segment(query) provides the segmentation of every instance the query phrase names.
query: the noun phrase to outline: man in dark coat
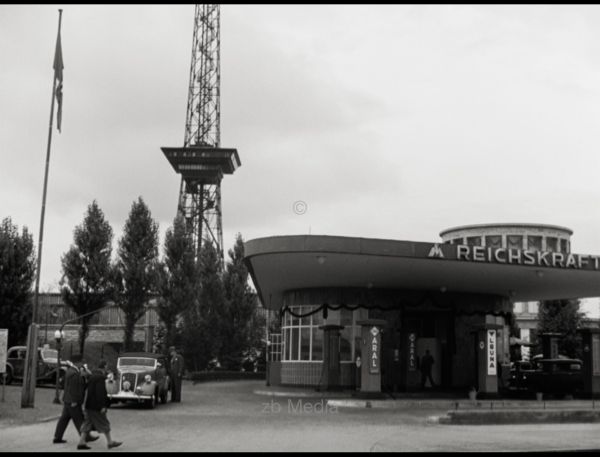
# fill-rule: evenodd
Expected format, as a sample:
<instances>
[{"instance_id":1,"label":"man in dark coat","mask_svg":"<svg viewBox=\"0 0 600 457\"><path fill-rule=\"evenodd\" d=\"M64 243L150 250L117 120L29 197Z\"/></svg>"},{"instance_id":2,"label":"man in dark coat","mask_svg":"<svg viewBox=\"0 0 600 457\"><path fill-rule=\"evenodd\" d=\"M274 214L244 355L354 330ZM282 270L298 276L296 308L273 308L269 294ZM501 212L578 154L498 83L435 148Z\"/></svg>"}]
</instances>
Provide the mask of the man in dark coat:
<instances>
[{"instance_id":1,"label":"man in dark coat","mask_svg":"<svg viewBox=\"0 0 600 457\"><path fill-rule=\"evenodd\" d=\"M122 445L122 442L115 441L111 438L110 429L110 423L107 417L107 410L110 405L110 401L107 394L105 382L106 382L106 361L100 361L97 369L93 370L88 382L87 393L84 405L85 407L85 419L82 426L80 440L77 449L91 449L86 443L84 437L85 433L89 433L90 430L94 429L106 436L108 449Z\"/></svg>"},{"instance_id":2,"label":"man in dark coat","mask_svg":"<svg viewBox=\"0 0 600 457\"><path fill-rule=\"evenodd\" d=\"M432 378L432 367L434 363L434 359L430 353L427 349L425 354L422 358L420 363L421 377L421 385L424 389L427 378L430 381L431 387L435 387L435 384Z\"/></svg>"},{"instance_id":3,"label":"man in dark coat","mask_svg":"<svg viewBox=\"0 0 600 457\"><path fill-rule=\"evenodd\" d=\"M182 378L184 370L184 360L182 356L177 352L174 346L169 347L170 358L171 393L171 402L181 402L181 396Z\"/></svg>"},{"instance_id":4,"label":"man in dark coat","mask_svg":"<svg viewBox=\"0 0 600 457\"><path fill-rule=\"evenodd\" d=\"M66 443L63 437L64 433L70 421L72 420L79 434L80 433L84 418L82 406L84 399L86 384L85 378L86 372L85 364L81 355L76 354L72 356L70 361L65 362L68 366L65 374L63 400L63 410L55 428L53 444ZM97 440L98 436L92 436L88 433L84 441L90 442Z\"/></svg>"}]
</instances>

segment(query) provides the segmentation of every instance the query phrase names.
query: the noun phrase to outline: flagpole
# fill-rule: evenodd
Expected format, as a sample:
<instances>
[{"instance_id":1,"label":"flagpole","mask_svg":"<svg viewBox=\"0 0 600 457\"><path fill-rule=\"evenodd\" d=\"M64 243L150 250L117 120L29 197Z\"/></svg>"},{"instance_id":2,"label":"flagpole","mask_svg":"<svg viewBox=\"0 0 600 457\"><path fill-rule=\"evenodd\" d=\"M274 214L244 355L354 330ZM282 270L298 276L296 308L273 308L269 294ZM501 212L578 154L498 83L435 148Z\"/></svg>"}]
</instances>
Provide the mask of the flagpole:
<instances>
[{"instance_id":1,"label":"flagpole","mask_svg":"<svg viewBox=\"0 0 600 457\"><path fill-rule=\"evenodd\" d=\"M43 236L49 167L52 133L55 96L56 94L56 83L57 79L55 70L53 79L50 117L48 133L47 150L45 168L42 203L39 232L35 290L32 314L32 321L29 328L28 334L26 360L25 366L21 400L21 408L34 407L36 378L37 358L37 329L36 323L38 318L39 296L39 287L41 271ZM57 42L60 36L62 13L62 9L59 9L59 20Z\"/></svg>"},{"instance_id":2,"label":"flagpole","mask_svg":"<svg viewBox=\"0 0 600 457\"><path fill-rule=\"evenodd\" d=\"M42 248L45 213L49 167L51 147L53 121L54 107L56 91L56 73L53 80L53 86L51 102L50 118L48 130L47 153L46 157L44 181L40 223L38 248L37 267L34 307L33 312L32 323L37 323L39 287L41 272ZM59 9L59 36L60 34L62 14L62 9Z\"/></svg>"}]
</instances>

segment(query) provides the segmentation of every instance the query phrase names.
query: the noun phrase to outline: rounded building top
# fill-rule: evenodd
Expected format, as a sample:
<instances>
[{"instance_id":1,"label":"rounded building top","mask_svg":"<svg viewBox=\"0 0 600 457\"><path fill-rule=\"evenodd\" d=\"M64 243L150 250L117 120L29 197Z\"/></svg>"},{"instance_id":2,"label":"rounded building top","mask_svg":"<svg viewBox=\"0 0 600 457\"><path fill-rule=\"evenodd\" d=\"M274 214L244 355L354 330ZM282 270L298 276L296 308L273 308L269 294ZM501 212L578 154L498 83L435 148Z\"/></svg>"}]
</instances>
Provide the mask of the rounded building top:
<instances>
[{"instance_id":1,"label":"rounded building top","mask_svg":"<svg viewBox=\"0 0 600 457\"><path fill-rule=\"evenodd\" d=\"M535 251L570 252L570 238L573 233L571 229L555 225L523 223L492 223L460 226L447 229L439 233L443 243L486 246L494 248L505 248Z\"/></svg>"},{"instance_id":2,"label":"rounded building top","mask_svg":"<svg viewBox=\"0 0 600 457\"><path fill-rule=\"evenodd\" d=\"M520 229L520 231L526 230L545 231L558 231L570 236L574 233L572 230L566 227L554 225L546 224L520 223L492 223L488 224L476 224L453 227L442 231L439 235L443 238L452 232L467 231L474 233L479 232L485 232L497 229L501 231L516 229Z\"/></svg>"}]
</instances>

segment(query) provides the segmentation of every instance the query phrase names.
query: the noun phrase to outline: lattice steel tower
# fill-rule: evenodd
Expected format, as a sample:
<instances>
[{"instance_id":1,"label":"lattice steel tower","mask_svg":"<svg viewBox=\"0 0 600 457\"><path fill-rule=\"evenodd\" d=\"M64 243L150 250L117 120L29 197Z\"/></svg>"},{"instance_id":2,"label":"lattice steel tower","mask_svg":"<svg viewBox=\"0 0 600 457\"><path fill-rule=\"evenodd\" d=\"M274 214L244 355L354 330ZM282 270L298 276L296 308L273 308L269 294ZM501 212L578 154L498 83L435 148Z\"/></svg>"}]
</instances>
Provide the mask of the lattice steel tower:
<instances>
[{"instance_id":1,"label":"lattice steel tower","mask_svg":"<svg viewBox=\"0 0 600 457\"><path fill-rule=\"evenodd\" d=\"M177 173L182 174L178 203L178 213L184 217L188 228L193 237L196 261L202 247L205 243L213 243L223 263L222 207L221 202L221 181L224 174L232 174L241 164L236 148L220 148L220 12L219 5L196 5L195 12L192 54L184 142L184 146L179 148L163 147L161 149Z\"/></svg>"}]
</instances>

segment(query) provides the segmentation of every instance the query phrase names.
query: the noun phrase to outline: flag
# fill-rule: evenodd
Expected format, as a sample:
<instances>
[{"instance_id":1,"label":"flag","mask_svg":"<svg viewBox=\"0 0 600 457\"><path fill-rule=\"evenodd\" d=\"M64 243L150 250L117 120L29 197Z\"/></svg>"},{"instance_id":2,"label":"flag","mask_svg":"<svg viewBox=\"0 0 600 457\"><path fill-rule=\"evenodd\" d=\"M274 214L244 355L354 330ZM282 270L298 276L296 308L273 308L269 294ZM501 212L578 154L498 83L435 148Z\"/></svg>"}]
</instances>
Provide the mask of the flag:
<instances>
[{"instance_id":1,"label":"flag","mask_svg":"<svg viewBox=\"0 0 600 457\"><path fill-rule=\"evenodd\" d=\"M57 38L55 54L53 67L54 69L54 74L55 94L58 106L57 113L57 129L61 132L62 104L63 71L64 66L63 64L61 43L60 28L60 24Z\"/></svg>"}]
</instances>

